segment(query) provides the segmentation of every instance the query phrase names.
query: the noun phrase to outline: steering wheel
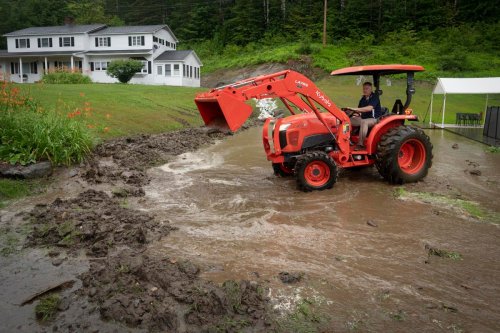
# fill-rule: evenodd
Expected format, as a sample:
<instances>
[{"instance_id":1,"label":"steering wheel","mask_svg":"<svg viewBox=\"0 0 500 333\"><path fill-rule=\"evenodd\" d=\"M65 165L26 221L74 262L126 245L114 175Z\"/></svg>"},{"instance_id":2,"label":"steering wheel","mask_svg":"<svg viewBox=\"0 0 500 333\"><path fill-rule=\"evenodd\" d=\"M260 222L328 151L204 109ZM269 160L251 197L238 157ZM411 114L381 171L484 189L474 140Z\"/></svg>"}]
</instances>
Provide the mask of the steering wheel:
<instances>
[{"instance_id":1,"label":"steering wheel","mask_svg":"<svg viewBox=\"0 0 500 333\"><path fill-rule=\"evenodd\" d=\"M357 115L358 116L362 115L361 114L360 112L350 109L352 108L345 107L340 109L343 111L351 118Z\"/></svg>"}]
</instances>

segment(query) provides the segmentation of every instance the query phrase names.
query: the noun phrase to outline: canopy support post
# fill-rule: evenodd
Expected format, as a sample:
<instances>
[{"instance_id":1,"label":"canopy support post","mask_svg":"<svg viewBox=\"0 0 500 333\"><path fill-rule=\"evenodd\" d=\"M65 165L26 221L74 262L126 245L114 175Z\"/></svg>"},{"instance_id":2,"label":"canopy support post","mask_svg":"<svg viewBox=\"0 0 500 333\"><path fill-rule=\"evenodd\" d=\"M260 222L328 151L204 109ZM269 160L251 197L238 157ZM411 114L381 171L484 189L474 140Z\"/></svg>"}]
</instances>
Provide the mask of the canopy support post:
<instances>
[{"instance_id":1,"label":"canopy support post","mask_svg":"<svg viewBox=\"0 0 500 333\"><path fill-rule=\"evenodd\" d=\"M433 101L434 93L431 94L430 109L430 115L429 124L431 127L432 123L433 109Z\"/></svg>"},{"instance_id":2,"label":"canopy support post","mask_svg":"<svg viewBox=\"0 0 500 333\"><path fill-rule=\"evenodd\" d=\"M445 92L444 96L443 105L442 121L442 127L444 130L444 121L445 117L446 103L446 96L447 96Z\"/></svg>"}]
</instances>

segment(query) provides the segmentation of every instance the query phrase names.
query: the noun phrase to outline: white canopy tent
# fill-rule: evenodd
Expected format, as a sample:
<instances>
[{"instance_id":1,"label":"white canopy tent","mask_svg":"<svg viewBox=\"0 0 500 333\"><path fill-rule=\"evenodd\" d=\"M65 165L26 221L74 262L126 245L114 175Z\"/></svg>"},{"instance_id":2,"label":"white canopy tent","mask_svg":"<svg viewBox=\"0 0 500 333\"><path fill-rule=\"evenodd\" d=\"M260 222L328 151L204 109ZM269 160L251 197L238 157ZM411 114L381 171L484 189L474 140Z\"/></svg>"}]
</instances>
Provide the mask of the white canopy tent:
<instances>
[{"instance_id":1,"label":"white canopy tent","mask_svg":"<svg viewBox=\"0 0 500 333\"><path fill-rule=\"evenodd\" d=\"M486 108L488 104L488 94L500 94L500 77L490 77L488 78L439 78L431 96L430 115L429 125L430 123L432 125L433 100L434 94L444 95L441 127L444 127L444 123L446 107L446 98L447 94L486 94Z\"/></svg>"}]
</instances>

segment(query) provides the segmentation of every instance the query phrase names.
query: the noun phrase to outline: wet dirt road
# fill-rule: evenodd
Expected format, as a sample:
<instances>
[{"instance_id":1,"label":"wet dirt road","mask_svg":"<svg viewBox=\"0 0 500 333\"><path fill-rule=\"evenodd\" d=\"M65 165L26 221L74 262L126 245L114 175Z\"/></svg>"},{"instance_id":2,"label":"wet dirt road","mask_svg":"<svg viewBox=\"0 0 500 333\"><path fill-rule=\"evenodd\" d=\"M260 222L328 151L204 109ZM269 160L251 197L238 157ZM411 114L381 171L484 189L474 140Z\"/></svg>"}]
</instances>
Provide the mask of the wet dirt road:
<instances>
[{"instance_id":1,"label":"wet dirt road","mask_svg":"<svg viewBox=\"0 0 500 333\"><path fill-rule=\"evenodd\" d=\"M434 165L425 181L417 184L403 186L404 190L419 196L396 197L399 188L383 183L374 168L342 172L333 190L305 194L296 190L294 180L274 177L261 147L260 128L252 128L199 151L182 154L175 161L149 171L152 181L145 189L146 195L136 203L136 208L153 212L168 219L178 230L170 235L167 241L153 243L151 251L159 256L168 254L190 259L201 265L204 277L218 282L230 279L249 279L267 281L271 287L271 296L277 309L290 311L305 298L318 309L320 326L327 332L361 331L368 332L500 332L500 263L498 259L500 247L499 211L500 155L484 152L484 146L446 132L436 131L428 132L434 145ZM276 277L282 271L305 272L304 280L296 284L285 285ZM458 206L463 200L473 203L485 213L476 219ZM429 246L461 255L457 260L429 255ZM426 193L436 193L447 200L437 200ZM481 170L481 176L469 174L472 169ZM450 148L457 142L459 149ZM376 227L366 224L372 220Z\"/></svg>"}]
</instances>

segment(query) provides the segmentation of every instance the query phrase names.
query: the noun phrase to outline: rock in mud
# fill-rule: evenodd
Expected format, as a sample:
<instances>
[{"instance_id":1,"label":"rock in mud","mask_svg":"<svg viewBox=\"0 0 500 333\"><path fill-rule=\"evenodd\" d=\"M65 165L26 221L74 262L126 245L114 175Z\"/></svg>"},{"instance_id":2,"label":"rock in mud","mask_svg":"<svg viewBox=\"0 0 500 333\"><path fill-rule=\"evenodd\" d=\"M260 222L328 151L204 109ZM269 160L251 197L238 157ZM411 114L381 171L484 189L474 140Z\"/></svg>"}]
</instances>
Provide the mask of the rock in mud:
<instances>
[{"instance_id":1,"label":"rock in mud","mask_svg":"<svg viewBox=\"0 0 500 333\"><path fill-rule=\"evenodd\" d=\"M283 283L290 284L300 282L304 276L304 273L302 272L280 272L278 276Z\"/></svg>"},{"instance_id":2,"label":"rock in mud","mask_svg":"<svg viewBox=\"0 0 500 333\"><path fill-rule=\"evenodd\" d=\"M25 165L27 166L18 165L2 164L0 167L0 175L4 177L11 178L31 179L40 178L48 176L52 173L52 166L50 162L46 161L44 162L40 162L33 164Z\"/></svg>"},{"instance_id":3,"label":"rock in mud","mask_svg":"<svg viewBox=\"0 0 500 333\"><path fill-rule=\"evenodd\" d=\"M47 245L67 248L70 250L85 249L88 255L100 257L105 256L110 248L120 245L125 245L135 248L140 248L151 239L157 238L167 234L172 230L169 224L155 220L154 216L143 212L124 207L118 200L111 198L104 192L92 190L87 190L73 199L67 200L56 199L51 205L38 205L29 213L34 225L33 230L28 237L28 245Z\"/></svg>"},{"instance_id":4,"label":"rock in mud","mask_svg":"<svg viewBox=\"0 0 500 333\"><path fill-rule=\"evenodd\" d=\"M477 176L481 176L481 174L482 174L480 170L474 169L475 170L471 170L468 172L472 175Z\"/></svg>"},{"instance_id":5,"label":"rock in mud","mask_svg":"<svg viewBox=\"0 0 500 333\"><path fill-rule=\"evenodd\" d=\"M460 146L456 143L455 142L452 146L452 149L458 149L459 147Z\"/></svg>"},{"instance_id":6,"label":"rock in mud","mask_svg":"<svg viewBox=\"0 0 500 333\"><path fill-rule=\"evenodd\" d=\"M367 225L368 225L372 227L378 227L378 225L375 221L371 220L369 220L367 221Z\"/></svg>"},{"instance_id":7,"label":"rock in mud","mask_svg":"<svg viewBox=\"0 0 500 333\"><path fill-rule=\"evenodd\" d=\"M83 283L82 294L90 296L90 302L97 303L102 319L121 322L133 327L142 328L149 331L176 332L179 327L185 327L187 332L233 331L258 332L265 331L266 323L270 322L268 315L269 311L268 302L264 295L264 289L255 283L229 281L220 286L198 278L199 269L193 264L186 262L180 263L174 262L164 257L152 256L127 249L112 255L108 255L106 259L92 262L89 271L81 276Z\"/></svg>"}]
</instances>

